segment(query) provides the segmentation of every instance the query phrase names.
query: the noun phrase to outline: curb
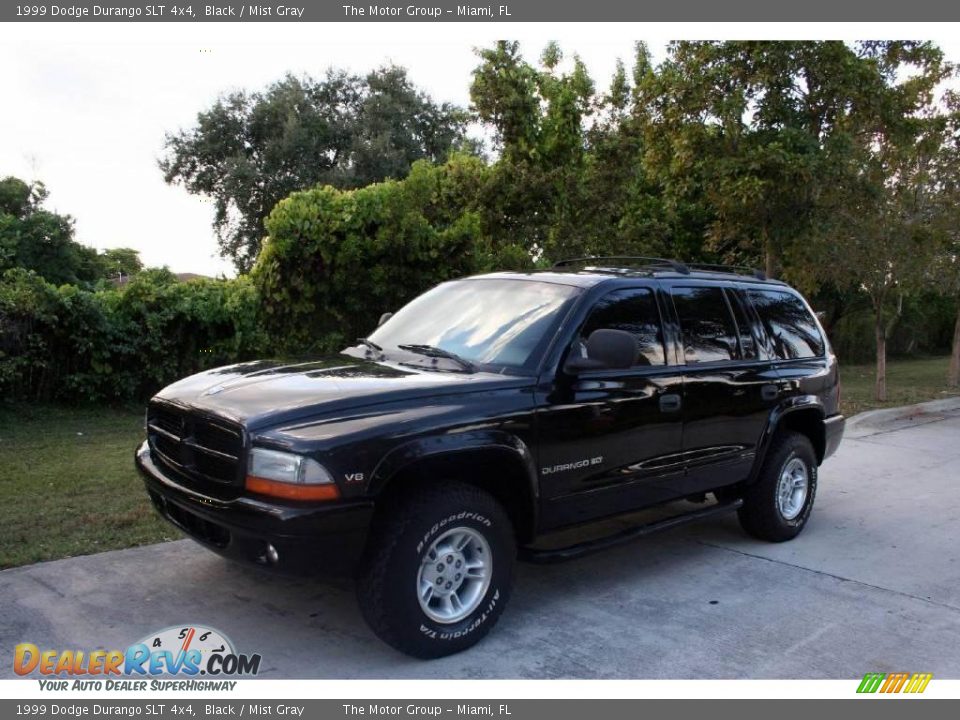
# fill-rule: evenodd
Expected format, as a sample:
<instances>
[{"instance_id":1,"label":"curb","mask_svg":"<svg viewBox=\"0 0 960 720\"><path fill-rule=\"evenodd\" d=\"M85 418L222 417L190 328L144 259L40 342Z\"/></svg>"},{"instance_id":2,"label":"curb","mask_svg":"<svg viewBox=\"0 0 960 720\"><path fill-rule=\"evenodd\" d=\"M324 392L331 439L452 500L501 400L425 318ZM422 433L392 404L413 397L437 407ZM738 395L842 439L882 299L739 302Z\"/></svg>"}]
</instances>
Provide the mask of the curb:
<instances>
[{"instance_id":1,"label":"curb","mask_svg":"<svg viewBox=\"0 0 960 720\"><path fill-rule=\"evenodd\" d=\"M937 421L949 416L960 413L960 396L957 396L906 406L873 410L860 413L848 419L846 423L845 435L849 437L864 436Z\"/></svg>"}]
</instances>

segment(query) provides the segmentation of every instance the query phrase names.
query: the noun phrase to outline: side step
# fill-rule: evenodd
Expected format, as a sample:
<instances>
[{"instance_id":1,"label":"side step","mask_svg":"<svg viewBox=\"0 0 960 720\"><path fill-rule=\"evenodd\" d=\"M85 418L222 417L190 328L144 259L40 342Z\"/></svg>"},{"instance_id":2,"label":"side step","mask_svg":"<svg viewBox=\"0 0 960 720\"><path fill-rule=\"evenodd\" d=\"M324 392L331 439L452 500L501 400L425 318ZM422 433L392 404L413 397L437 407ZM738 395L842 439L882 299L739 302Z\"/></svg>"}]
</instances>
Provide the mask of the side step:
<instances>
[{"instance_id":1,"label":"side step","mask_svg":"<svg viewBox=\"0 0 960 720\"><path fill-rule=\"evenodd\" d=\"M577 558L612 547L661 531L666 530L737 510L744 504L741 498L728 503L717 504L710 507L623 530L607 536L581 543L559 548L540 550L528 547L520 547L519 560L540 564L561 562Z\"/></svg>"}]
</instances>

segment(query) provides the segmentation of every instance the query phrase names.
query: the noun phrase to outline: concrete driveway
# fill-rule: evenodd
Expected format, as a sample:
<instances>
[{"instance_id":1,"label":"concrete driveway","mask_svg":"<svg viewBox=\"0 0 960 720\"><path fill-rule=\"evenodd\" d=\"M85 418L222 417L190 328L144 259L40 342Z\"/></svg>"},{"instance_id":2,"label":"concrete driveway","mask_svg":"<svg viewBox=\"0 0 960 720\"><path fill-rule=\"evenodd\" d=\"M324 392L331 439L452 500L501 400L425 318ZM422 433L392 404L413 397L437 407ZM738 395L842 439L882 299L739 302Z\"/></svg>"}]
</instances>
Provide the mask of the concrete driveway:
<instances>
[{"instance_id":1,"label":"concrete driveway","mask_svg":"<svg viewBox=\"0 0 960 720\"><path fill-rule=\"evenodd\" d=\"M380 643L363 624L349 583L290 580L229 563L187 540L0 571L0 676L12 676L12 646L26 640L47 648L122 648L152 631L182 623L202 623L224 631L241 651L263 655L262 676L278 678L440 678L855 678L868 671L927 671L938 677L960 678L960 403L945 401L920 406L912 413L882 411L854 422L838 454L823 466L816 508L804 533L795 541L773 546L744 537L733 515L705 522L562 565L520 565L515 593L497 628L477 647L460 655L427 663L407 658Z\"/></svg>"}]
</instances>

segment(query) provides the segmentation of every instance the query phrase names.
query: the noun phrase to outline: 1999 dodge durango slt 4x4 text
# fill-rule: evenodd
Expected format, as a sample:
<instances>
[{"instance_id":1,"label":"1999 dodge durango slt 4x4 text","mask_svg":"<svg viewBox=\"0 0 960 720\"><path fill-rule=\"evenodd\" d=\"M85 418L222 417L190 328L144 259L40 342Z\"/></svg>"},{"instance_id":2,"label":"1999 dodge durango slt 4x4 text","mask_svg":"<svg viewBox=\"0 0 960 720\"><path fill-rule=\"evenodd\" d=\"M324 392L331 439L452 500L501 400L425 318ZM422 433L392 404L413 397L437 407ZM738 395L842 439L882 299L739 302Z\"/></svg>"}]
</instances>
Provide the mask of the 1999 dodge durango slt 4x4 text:
<instances>
[{"instance_id":1,"label":"1999 dodge durango slt 4x4 text","mask_svg":"<svg viewBox=\"0 0 960 720\"><path fill-rule=\"evenodd\" d=\"M783 283L736 271L647 258L591 258L562 263L549 272L491 274L443 283L388 316L371 335L331 359L299 363L251 362L204 372L170 385L150 401L146 437L135 458L159 513L203 544L227 556L289 570L354 568L362 613L380 638L404 652L426 659L469 648L491 629L508 601L517 556L540 562L570 558L667 527L735 509L746 532L768 541L787 541L801 532L814 506L818 467L838 446L843 432L836 359L815 316L799 294ZM594 540L558 547L550 535L563 528L655 507L657 518Z\"/></svg>"}]
</instances>

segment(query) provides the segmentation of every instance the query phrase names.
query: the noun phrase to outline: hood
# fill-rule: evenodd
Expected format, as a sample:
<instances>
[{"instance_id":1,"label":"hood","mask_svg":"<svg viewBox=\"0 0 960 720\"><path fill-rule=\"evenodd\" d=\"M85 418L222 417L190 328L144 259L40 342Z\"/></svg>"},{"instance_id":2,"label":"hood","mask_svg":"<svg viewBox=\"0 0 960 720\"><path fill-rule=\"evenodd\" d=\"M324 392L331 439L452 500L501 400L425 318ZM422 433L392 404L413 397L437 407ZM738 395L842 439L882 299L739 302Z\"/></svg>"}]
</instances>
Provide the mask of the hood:
<instances>
[{"instance_id":1,"label":"hood","mask_svg":"<svg viewBox=\"0 0 960 720\"><path fill-rule=\"evenodd\" d=\"M185 378L163 389L154 397L182 406L204 410L242 423L250 429L287 422L316 414L384 402L428 396L478 391L530 384L529 378L488 373L439 372L402 366L392 362L374 361L339 355L305 362L258 361L217 368Z\"/></svg>"}]
</instances>

